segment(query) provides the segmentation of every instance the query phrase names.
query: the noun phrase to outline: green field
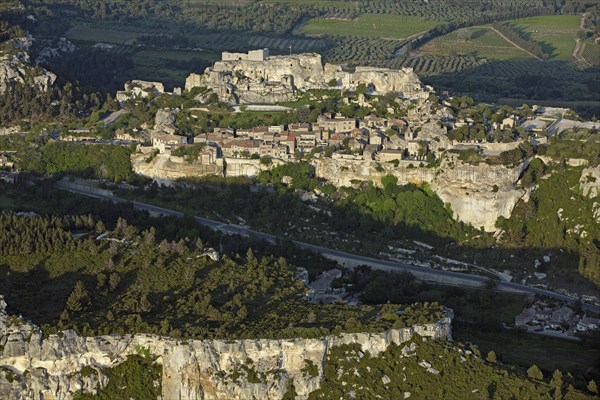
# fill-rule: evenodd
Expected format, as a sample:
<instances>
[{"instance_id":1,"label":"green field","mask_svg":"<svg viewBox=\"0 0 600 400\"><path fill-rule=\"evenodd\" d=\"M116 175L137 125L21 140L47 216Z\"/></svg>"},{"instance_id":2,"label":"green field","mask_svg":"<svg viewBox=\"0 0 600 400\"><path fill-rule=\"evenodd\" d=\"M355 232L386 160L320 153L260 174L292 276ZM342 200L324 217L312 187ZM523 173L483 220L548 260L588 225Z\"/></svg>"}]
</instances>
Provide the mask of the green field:
<instances>
[{"instance_id":1,"label":"green field","mask_svg":"<svg viewBox=\"0 0 600 400\"><path fill-rule=\"evenodd\" d=\"M146 35L146 33L109 29L98 28L87 25L79 24L81 25L76 25L67 32L66 35L70 40L75 40L110 43L123 44L133 44L138 37Z\"/></svg>"},{"instance_id":2,"label":"green field","mask_svg":"<svg viewBox=\"0 0 600 400\"><path fill-rule=\"evenodd\" d=\"M533 57L524 51L513 45L493 30L488 25L460 29L443 36L434 39L420 48L420 51L425 54L444 56L475 56L490 59L498 59L502 60L511 59L532 59Z\"/></svg>"},{"instance_id":3,"label":"green field","mask_svg":"<svg viewBox=\"0 0 600 400\"><path fill-rule=\"evenodd\" d=\"M358 2L351 2L336 0L264 0L260 3L267 4L295 4L307 6L311 6L317 8L328 8L328 7L336 9L358 9Z\"/></svg>"},{"instance_id":4,"label":"green field","mask_svg":"<svg viewBox=\"0 0 600 400\"><path fill-rule=\"evenodd\" d=\"M422 20L418 17L408 16L388 15L364 14L353 20L341 20L318 18L313 19L307 22L300 30L301 33L316 35L338 35L379 37L391 39L405 39L415 34L426 31L437 25L438 21Z\"/></svg>"},{"instance_id":5,"label":"green field","mask_svg":"<svg viewBox=\"0 0 600 400\"><path fill-rule=\"evenodd\" d=\"M211 61L218 59L219 55L215 53L210 53L195 51L187 51L153 50L143 50L136 53L135 56L136 59L147 59L154 60L158 59L176 61L190 61L194 59L200 59L204 60Z\"/></svg>"},{"instance_id":6,"label":"green field","mask_svg":"<svg viewBox=\"0 0 600 400\"><path fill-rule=\"evenodd\" d=\"M575 47L575 39L579 28L580 16L561 15L559 16L542 16L520 19L512 21L515 27L522 29L525 33L530 35L531 39L539 43L545 52L555 59L571 59L573 51Z\"/></svg>"}]
</instances>

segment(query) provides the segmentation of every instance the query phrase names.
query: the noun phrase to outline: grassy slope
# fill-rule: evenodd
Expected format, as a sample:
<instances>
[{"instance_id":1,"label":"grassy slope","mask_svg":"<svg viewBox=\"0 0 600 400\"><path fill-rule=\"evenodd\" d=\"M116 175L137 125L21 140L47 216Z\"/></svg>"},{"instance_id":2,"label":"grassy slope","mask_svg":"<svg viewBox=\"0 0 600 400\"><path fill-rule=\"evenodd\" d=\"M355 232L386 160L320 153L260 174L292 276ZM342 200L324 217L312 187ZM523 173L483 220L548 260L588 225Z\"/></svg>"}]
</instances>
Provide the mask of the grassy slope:
<instances>
[{"instance_id":1,"label":"grassy slope","mask_svg":"<svg viewBox=\"0 0 600 400\"><path fill-rule=\"evenodd\" d=\"M442 56L457 55L473 55L490 59L497 59L501 60L512 59L533 59L530 55L511 44L486 25L461 29L435 39L429 42L420 49L423 53ZM464 38L470 33L470 38L468 41Z\"/></svg>"},{"instance_id":2,"label":"grassy slope","mask_svg":"<svg viewBox=\"0 0 600 400\"><path fill-rule=\"evenodd\" d=\"M403 39L420 32L426 31L438 24L436 21L420 21L419 17L412 17L389 15L364 14L352 21L342 20L323 19L319 18L310 20L301 30L302 33L311 34L347 35L356 36L367 36L398 39Z\"/></svg>"},{"instance_id":3,"label":"grassy slope","mask_svg":"<svg viewBox=\"0 0 600 400\"><path fill-rule=\"evenodd\" d=\"M532 39L540 43L545 52L549 54L555 59L571 59L575 44L575 38L579 28L580 16L561 15L559 16L541 16L515 20L514 23L517 27L522 28L525 32L530 34Z\"/></svg>"}]
</instances>

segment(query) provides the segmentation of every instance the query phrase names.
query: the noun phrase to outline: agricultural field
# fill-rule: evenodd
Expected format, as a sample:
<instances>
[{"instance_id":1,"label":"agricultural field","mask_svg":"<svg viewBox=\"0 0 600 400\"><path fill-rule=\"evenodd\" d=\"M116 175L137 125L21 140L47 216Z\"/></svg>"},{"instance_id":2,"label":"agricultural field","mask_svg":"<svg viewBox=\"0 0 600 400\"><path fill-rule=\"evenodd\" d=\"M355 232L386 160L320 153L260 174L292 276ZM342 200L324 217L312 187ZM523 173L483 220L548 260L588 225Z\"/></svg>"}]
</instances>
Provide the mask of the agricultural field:
<instances>
[{"instance_id":1,"label":"agricultural field","mask_svg":"<svg viewBox=\"0 0 600 400\"><path fill-rule=\"evenodd\" d=\"M353 20L344 20L317 18L309 20L298 32L311 35L336 35L353 36L376 37L391 39L405 39L418 33L426 31L439 24L439 22L418 17L412 16L384 15L370 14L364 14Z\"/></svg>"},{"instance_id":2,"label":"agricultural field","mask_svg":"<svg viewBox=\"0 0 600 400\"><path fill-rule=\"evenodd\" d=\"M383 66L398 69L404 67L408 67L413 68L418 75L423 77L433 75L453 73L459 72L473 68L479 67L485 64L483 60L473 56L449 56L445 57L441 56L425 55L407 58L399 57L386 61Z\"/></svg>"},{"instance_id":3,"label":"agricultural field","mask_svg":"<svg viewBox=\"0 0 600 400\"><path fill-rule=\"evenodd\" d=\"M358 10L358 2L351 2L336 0L264 0L259 3L266 4L292 4L297 5L310 6L322 10ZM232 2L236 0L232 0Z\"/></svg>"},{"instance_id":4,"label":"agricultural field","mask_svg":"<svg viewBox=\"0 0 600 400\"><path fill-rule=\"evenodd\" d=\"M588 39L581 44L584 46L580 54L582 58L591 64L596 66L600 66L600 44L596 43L593 39Z\"/></svg>"},{"instance_id":5,"label":"agricultural field","mask_svg":"<svg viewBox=\"0 0 600 400\"><path fill-rule=\"evenodd\" d=\"M383 62L394 57L394 53L404 42L397 40L393 40L368 37L341 37L336 40L335 45L331 47L327 53L325 58L327 62L340 63L344 63L351 62L359 64L374 64Z\"/></svg>"},{"instance_id":6,"label":"agricultural field","mask_svg":"<svg viewBox=\"0 0 600 400\"><path fill-rule=\"evenodd\" d=\"M288 52L291 44L293 53L318 52L323 52L329 47L326 41L321 39L305 38L293 37L287 38L283 38L264 36L256 36L254 35L249 37L248 42L249 48L268 48L274 52L281 51Z\"/></svg>"},{"instance_id":7,"label":"agricultural field","mask_svg":"<svg viewBox=\"0 0 600 400\"><path fill-rule=\"evenodd\" d=\"M512 21L512 25L518 29L520 29L534 41L538 42L542 47L543 51L550 56L551 59L572 59L573 51L575 47L575 40L579 30L580 16L563 15L557 16L540 16L516 20Z\"/></svg>"},{"instance_id":8,"label":"agricultural field","mask_svg":"<svg viewBox=\"0 0 600 400\"><path fill-rule=\"evenodd\" d=\"M443 36L434 39L424 45L419 49L420 53L424 54L444 56L475 56L487 59L532 59L531 55L512 44L506 40L488 25L473 27L460 29Z\"/></svg>"},{"instance_id":9,"label":"agricultural field","mask_svg":"<svg viewBox=\"0 0 600 400\"><path fill-rule=\"evenodd\" d=\"M148 35L145 33L121 30L109 29L95 27L85 24L77 24L66 33L66 37L71 40L80 41L99 42L121 44L133 44L138 37Z\"/></svg>"},{"instance_id":10,"label":"agricultural field","mask_svg":"<svg viewBox=\"0 0 600 400\"><path fill-rule=\"evenodd\" d=\"M209 61L213 61L216 57L220 57L220 55L215 53L209 53L197 51L180 51L145 49L135 53L135 58L145 60L145 59L154 60L177 61L191 61L197 59Z\"/></svg>"}]
</instances>

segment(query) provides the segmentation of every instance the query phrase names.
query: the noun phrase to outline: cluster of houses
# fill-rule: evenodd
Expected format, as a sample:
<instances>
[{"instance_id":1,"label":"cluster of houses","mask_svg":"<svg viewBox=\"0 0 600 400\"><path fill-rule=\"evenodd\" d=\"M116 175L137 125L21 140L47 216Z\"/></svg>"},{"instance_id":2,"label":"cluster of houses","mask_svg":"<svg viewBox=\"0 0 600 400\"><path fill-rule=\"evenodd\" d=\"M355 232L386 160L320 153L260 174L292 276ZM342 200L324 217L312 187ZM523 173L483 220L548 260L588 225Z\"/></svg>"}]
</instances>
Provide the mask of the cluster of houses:
<instances>
[{"instance_id":1,"label":"cluster of houses","mask_svg":"<svg viewBox=\"0 0 600 400\"><path fill-rule=\"evenodd\" d=\"M592 332L600 329L600 319L587 316L587 315L580 316L570 307L566 305L556 306L553 307L542 301L537 301L531 306L523 310L514 320L515 327L523 328L529 331L534 331L541 332L547 330L551 330L563 332L570 336L572 336L578 333Z\"/></svg>"},{"instance_id":2,"label":"cluster of houses","mask_svg":"<svg viewBox=\"0 0 600 400\"><path fill-rule=\"evenodd\" d=\"M178 134L174 125L168 124L151 133L152 146L162 153L169 153L177 147L200 143L207 145L203 153L206 160L224 157L231 158L246 158L268 156L283 160L293 159L296 154L304 155L316 148L322 149L327 147L368 160L387 162L398 160L423 160L429 152L435 157L442 151L452 148L459 148L465 144L449 140L446 136L448 129L475 125L471 118L456 118L447 107L436 107L433 103L423 102L407 110L406 115L401 118L390 118L378 117L372 114L362 118L349 118L329 113L321 114L314 123L304 123L270 126L259 126L248 129L216 128L211 132L199 134L191 140ZM533 137L539 136L535 143L543 143L548 135L557 134L567 129L579 128L600 129L600 122L581 122L565 119L568 109L534 107L533 115L528 118L511 115L498 122L486 124L486 130L509 130L520 127ZM484 140L470 145L477 146L480 151L492 155L517 147L521 141L509 143L488 143Z\"/></svg>"},{"instance_id":3,"label":"cluster of houses","mask_svg":"<svg viewBox=\"0 0 600 400\"><path fill-rule=\"evenodd\" d=\"M408 123L402 119L392 119L382 118L371 115L361 119L344 117L326 113L318 117L316 123L304 123L270 126L259 126L248 129L216 128L210 133L203 133L195 136L190 144L187 137L178 135L174 132L156 131L151 134L152 146L162 153L169 153L182 146L201 143L206 145L203 151L212 153L213 157L246 158L268 156L284 160L292 159L296 153L306 154L317 148L348 149L352 154L361 155L369 159L377 159L383 161L408 158L415 159L423 156L422 143L407 127Z\"/></svg>"}]
</instances>

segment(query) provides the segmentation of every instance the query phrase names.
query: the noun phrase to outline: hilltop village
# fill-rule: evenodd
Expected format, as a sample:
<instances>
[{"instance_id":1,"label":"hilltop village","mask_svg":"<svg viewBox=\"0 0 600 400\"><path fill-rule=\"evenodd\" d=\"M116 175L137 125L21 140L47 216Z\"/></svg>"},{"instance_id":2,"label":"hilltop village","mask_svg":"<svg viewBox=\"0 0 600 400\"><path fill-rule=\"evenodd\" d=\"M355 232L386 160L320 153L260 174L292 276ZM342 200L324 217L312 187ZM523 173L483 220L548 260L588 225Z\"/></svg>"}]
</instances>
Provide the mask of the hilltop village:
<instances>
[{"instance_id":1,"label":"hilltop village","mask_svg":"<svg viewBox=\"0 0 600 400\"><path fill-rule=\"evenodd\" d=\"M526 140L534 145L545 143L548 138L569 129L598 129L597 122L581 122L569 109L534 107L514 110L503 106L491 115L484 109L473 104L472 99L459 98L438 100L431 88L422 84L411 69L393 70L381 68L359 67L353 72L345 72L340 66L322 65L318 54L306 54L268 57L268 48L247 53L223 53L221 61L217 62L202 75L191 74L186 81L185 93L202 92L194 98L201 103L208 103L211 95L240 111L272 112L292 110L276 103L295 101L302 97L314 103L332 97L328 92L339 92L346 110L360 110L361 116L349 116L342 112L323 112L312 122L254 126L245 128L226 126L212 126L205 132L185 136L179 132L176 121L180 112L190 112L195 119L194 112L210 111L210 107L197 107L187 110L165 108L156 113L155 125L140 136L117 131L117 139L151 143L153 150L169 155L184 154L186 146L201 145L198 160L203 165L222 165L222 159L238 158L253 159L268 157L283 161L291 161L325 149L339 159L370 160L399 163L405 161L414 167L438 159L447 150L473 150L484 155L495 155L518 148ZM166 92L159 82L134 81L127 84L124 91L117 93L117 99L122 102L162 95ZM85 135L67 135L70 140L94 139ZM181 96L182 90L176 88L172 94ZM381 106L382 98L389 100L385 107ZM146 147L141 152L153 151ZM252 100L261 104L250 104Z\"/></svg>"},{"instance_id":2,"label":"hilltop village","mask_svg":"<svg viewBox=\"0 0 600 400\"><path fill-rule=\"evenodd\" d=\"M450 97L422 84L411 68L393 69L322 64L318 53L270 56L267 48L246 53L222 53L222 59L200 74L191 74L186 81L185 89L177 88L168 93L161 82L131 81L116 96L113 111L94 118L85 126L68 129L53 137L58 140L129 145L138 145L131 156L132 171L165 184L176 179L211 175L256 177L262 172L287 163L308 162L313 166L315 177L337 187L352 186L362 181L379 185L383 176L394 175L399 184L428 184L453 211L453 218L491 232L497 231L497 217L508 218L519 200L527 201L534 187L521 182L520 178L534 155L545 163L561 162L537 149L557 140L585 140L600 127L597 121L584 121L570 109L522 105L516 108L478 103L468 96ZM596 177L600 177L600 169L576 151L567 153L566 161L569 165L586 167L582 174L582 191L592 197L598 192ZM10 155L5 155L5 165L11 162ZM319 194L309 192L307 199ZM14 179L4 174L4 180ZM292 179L284 176L285 183Z\"/></svg>"}]
</instances>

